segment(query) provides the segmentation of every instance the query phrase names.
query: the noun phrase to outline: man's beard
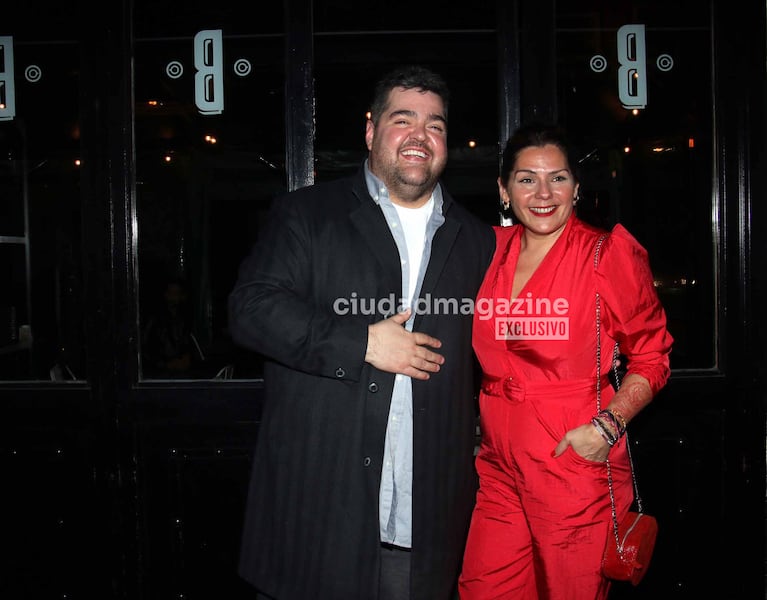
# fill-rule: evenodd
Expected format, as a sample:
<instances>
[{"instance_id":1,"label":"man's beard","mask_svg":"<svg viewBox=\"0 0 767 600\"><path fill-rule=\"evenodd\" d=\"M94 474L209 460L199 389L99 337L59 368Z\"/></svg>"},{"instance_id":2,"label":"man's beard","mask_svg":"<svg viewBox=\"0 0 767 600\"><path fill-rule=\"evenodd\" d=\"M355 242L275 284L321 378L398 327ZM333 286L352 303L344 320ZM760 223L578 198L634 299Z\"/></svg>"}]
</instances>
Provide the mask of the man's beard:
<instances>
[{"instance_id":1,"label":"man's beard","mask_svg":"<svg viewBox=\"0 0 767 600\"><path fill-rule=\"evenodd\" d=\"M404 166L395 161L381 161L375 164L376 176L384 182L388 189L391 196L406 202L416 201L431 193L436 185L444 166L436 165L432 163L418 167Z\"/></svg>"},{"instance_id":2,"label":"man's beard","mask_svg":"<svg viewBox=\"0 0 767 600\"><path fill-rule=\"evenodd\" d=\"M390 181L387 185L393 195L405 201L414 201L426 194L430 194L436 184L438 178L434 176L431 168L417 174L409 173L402 169L395 167L390 174Z\"/></svg>"}]
</instances>

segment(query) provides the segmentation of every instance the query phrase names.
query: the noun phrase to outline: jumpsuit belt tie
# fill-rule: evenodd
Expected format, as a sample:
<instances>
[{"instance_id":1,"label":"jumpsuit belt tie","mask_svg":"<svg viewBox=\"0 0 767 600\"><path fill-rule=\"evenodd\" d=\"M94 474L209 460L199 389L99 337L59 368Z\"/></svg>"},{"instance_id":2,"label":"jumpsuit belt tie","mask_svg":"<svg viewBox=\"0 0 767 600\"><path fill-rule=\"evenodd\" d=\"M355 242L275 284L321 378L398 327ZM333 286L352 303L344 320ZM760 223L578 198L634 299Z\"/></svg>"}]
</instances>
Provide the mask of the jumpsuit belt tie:
<instances>
[{"instance_id":1,"label":"jumpsuit belt tie","mask_svg":"<svg viewBox=\"0 0 767 600\"><path fill-rule=\"evenodd\" d=\"M540 381L525 381L508 375L499 377L485 375L482 381L481 390L485 395L503 397L514 403L523 403L527 397L531 397L570 394L579 395L593 391L596 396L596 382L594 378L589 378L566 380ZM600 383L602 390L610 386L609 378L605 375Z\"/></svg>"}]
</instances>

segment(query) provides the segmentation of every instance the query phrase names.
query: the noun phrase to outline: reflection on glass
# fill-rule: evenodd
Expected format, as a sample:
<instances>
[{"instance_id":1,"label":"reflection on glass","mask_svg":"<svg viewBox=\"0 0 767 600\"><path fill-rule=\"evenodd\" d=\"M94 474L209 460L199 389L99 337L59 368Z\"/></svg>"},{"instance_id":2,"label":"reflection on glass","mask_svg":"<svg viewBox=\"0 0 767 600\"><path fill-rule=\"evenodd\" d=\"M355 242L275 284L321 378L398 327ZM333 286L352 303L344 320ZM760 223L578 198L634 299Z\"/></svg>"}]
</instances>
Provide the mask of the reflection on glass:
<instances>
[{"instance_id":1,"label":"reflection on glass","mask_svg":"<svg viewBox=\"0 0 767 600\"><path fill-rule=\"evenodd\" d=\"M136 42L136 138L139 299L142 379L192 379L255 378L261 376L261 365L232 344L228 333L226 300L236 278L237 267L254 242L274 194L285 190L284 148L283 57L282 39L278 36L229 36L227 31L206 25L200 30L190 28L183 37L171 39L142 39Z\"/></svg>"},{"instance_id":2,"label":"reflection on glass","mask_svg":"<svg viewBox=\"0 0 767 600\"><path fill-rule=\"evenodd\" d=\"M713 183L713 121L709 14L704 10L673 9L670 5L655 13L617 3L598 18L595 14L571 8L559 14L557 41L559 105L563 123L580 148L583 183L579 213L585 220L608 227L620 220L648 250L658 292L669 316L669 329L675 339L672 368L710 368L715 366L715 266L712 213Z\"/></svg>"},{"instance_id":3,"label":"reflection on glass","mask_svg":"<svg viewBox=\"0 0 767 600\"><path fill-rule=\"evenodd\" d=\"M30 21L4 22L11 34L3 37L3 68L2 103L3 119L0 123L0 262L3 267L3 284L0 288L0 380L6 381L87 379L83 331L80 223L81 219L80 190L78 94L79 49L77 43L34 41L44 31L28 30ZM57 100L51 107L51 97Z\"/></svg>"}]
</instances>

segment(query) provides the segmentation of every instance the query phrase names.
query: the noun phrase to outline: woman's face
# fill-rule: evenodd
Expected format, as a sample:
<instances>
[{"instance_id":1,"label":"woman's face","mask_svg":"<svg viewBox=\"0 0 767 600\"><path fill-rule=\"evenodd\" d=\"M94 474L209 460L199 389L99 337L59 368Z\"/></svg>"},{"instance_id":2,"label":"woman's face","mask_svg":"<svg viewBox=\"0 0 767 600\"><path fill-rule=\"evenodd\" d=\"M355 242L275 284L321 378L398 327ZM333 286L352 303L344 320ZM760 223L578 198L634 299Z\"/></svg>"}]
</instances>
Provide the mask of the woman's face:
<instances>
[{"instance_id":1,"label":"woman's face","mask_svg":"<svg viewBox=\"0 0 767 600\"><path fill-rule=\"evenodd\" d=\"M550 143L541 147L532 146L524 149L520 152L509 176L508 183L505 187L499 177L498 183L501 200L505 203L509 203L517 219L529 232L539 236L559 235L573 211L574 201L578 190L578 186L567 162L565 155L560 148Z\"/></svg>"}]
</instances>

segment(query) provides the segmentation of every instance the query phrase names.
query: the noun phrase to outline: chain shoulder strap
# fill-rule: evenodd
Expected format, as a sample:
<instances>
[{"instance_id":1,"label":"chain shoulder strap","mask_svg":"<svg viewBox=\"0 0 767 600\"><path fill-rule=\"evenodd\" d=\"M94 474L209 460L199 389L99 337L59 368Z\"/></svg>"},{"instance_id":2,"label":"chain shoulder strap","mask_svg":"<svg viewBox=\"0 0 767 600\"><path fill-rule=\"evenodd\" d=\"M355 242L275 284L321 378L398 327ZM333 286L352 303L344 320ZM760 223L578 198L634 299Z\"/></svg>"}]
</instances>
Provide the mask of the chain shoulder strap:
<instances>
[{"instance_id":1,"label":"chain shoulder strap","mask_svg":"<svg viewBox=\"0 0 767 600\"><path fill-rule=\"evenodd\" d=\"M595 291L596 322L596 401L597 413L602 410L601 403L601 305L599 292ZM606 460L608 487L611 504L611 514L615 539L617 548L622 552L622 545L620 540L610 460L608 456ZM629 444L628 431L624 435L631 473L635 500L638 512L643 513L642 502L639 493ZM619 344L616 342L613 348L612 367L617 387L620 388L621 381L619 375L617 365L619 353ZM594 270L597 268L602 245L608 234L602 234L597 241L594 258Z\"/></svg>"}]
</instances>

